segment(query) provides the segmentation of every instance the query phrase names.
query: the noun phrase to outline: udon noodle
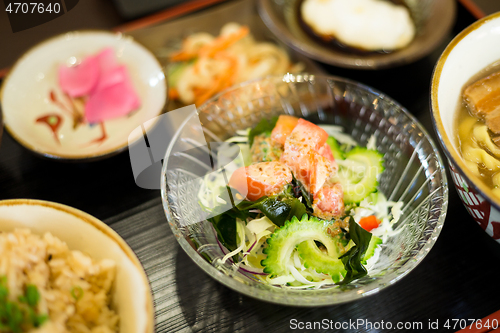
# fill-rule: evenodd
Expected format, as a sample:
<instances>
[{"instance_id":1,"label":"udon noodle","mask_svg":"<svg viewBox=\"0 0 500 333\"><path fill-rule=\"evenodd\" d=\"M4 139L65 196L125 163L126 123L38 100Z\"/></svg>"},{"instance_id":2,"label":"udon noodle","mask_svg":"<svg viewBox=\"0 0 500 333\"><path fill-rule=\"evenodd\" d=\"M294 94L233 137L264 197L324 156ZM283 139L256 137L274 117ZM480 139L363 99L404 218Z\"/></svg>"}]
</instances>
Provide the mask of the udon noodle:
<instances>
[{"instance_id":1,"label":"udon noodle","mask_svg":"<svg viewBox=\"0 0 500 333\"><path fill-rule=\"evenodd\" d=\"M468 168L486 184L491 188L494 194L500 198L500 146L495 141L499 142L500 135L491 131L485 116L480 114L480 110L472 110L474 107L464 94L464 100L460 105L457 114L456 124L459 149ZM464 90L475 83L491 74L500 70L500 64L494 64L479 73L475 76L464 86ZM488 103L493 98L490 94L497 94L495 86L488 86L486 90L488 94L484 99L488 99Z\"/></svg>"}]
</instances>

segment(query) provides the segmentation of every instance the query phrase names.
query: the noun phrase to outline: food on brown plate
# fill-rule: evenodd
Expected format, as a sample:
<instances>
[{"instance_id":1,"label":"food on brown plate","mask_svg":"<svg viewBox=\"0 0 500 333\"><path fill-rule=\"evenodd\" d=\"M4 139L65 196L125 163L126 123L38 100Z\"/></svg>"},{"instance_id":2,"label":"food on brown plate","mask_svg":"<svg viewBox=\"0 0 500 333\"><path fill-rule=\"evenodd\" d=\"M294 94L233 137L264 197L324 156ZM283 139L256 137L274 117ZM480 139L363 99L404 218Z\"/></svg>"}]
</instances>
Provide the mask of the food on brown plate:
<instances>
[{"instance_id":1,"label":"food on brown plate","mask_svg":"<svg viewBox=\"0 0 500 333\"><path fill-rule=\"evenodd\" d=\"M413 39L415 35L415 26L407 7L389 1L375 0L305 0L300 4L299 17L312 33L325 41L336 41L339 45L364 51L379 51L388 52L406 47Z\"/></svg>"},{"instance_id":2,"label":"food on brown plate","mask_svg":"<svg viewBox=\"0 0 500 333\"><path fill-rule=\"evenodd\" d=\"M500 80L500 64L494 64L479 73L470 80L464 87L462 98L457 115L456 125L458 134L458 139L460 150L469 169L486 183L493 191L496 195L500 197Z\"/></svg>"},{"instance_id":3,"label":"food on brown plate","mask_svg":"<svg viewBox=\"0 0 500 333\"><path fill-rule=\"evenodd\" d=\"M303 68L301 64L293 64L285 50L272 43L256 41L250 32L249 28L235 23L227 23L221 29L219 37L205 32L194 33L185 39L180 50L170 56L171 64L169 68L169 99L180 101L184 104L201 104L219 92L235 84L268 75L299 71Z\"/></svg>"}]
</instances>

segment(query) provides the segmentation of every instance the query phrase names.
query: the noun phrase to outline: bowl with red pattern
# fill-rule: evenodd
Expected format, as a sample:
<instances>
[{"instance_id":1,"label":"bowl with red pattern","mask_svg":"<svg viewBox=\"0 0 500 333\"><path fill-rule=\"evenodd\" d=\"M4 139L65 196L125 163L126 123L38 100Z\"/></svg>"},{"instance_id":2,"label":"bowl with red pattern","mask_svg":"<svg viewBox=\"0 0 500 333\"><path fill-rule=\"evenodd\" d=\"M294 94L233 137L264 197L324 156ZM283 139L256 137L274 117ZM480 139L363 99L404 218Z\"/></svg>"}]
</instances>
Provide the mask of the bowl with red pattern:
<instances>
[{"instance_id":1,"label":"bowl with red pattern","mask_svg":"<svg viewBox=\"0 0 500 333\"><path fill-rule=\"evenodd\" d=\"M464 116L457 112L462 102L462 94L464 87L471 83L479 72L500 60L500 47L498 47L500 39L500 13L496 13L476 22L464 30L452 40L443 53L436 65L433 76L431 88L431 104L434 127L439 137L441 145L447 155L453 182L461 200L469 213L480 226L486 232L498 242L500 242L500 197L494 193L494 189L476 175L471 165L463 156L460 148L463 144L458 136L458 125ZM498 158L498 168L500 168L500 162Z\"/></svg>"},{"instance_id":2,"label":"bowl with red pattern","mask_svg":"<svg viewBox=\"0 0 500 333\"><path fill-rule=\"evenodd\" d=\"M152 127L154 122L147 122L163 112L167 97L167 85L162 66L150 51L129 37L122 34L105 31L73 31L51 38L33 47L18 59L4 80L0 94L1 103L6 131L22 145L32 151L45 157L63 160L84 161L94 160L113 155L126 149L129 143L129 136L134 128L143 124L147 127ZM132 142L138 138L131 138Z\"/></svg>"}]
</instances>

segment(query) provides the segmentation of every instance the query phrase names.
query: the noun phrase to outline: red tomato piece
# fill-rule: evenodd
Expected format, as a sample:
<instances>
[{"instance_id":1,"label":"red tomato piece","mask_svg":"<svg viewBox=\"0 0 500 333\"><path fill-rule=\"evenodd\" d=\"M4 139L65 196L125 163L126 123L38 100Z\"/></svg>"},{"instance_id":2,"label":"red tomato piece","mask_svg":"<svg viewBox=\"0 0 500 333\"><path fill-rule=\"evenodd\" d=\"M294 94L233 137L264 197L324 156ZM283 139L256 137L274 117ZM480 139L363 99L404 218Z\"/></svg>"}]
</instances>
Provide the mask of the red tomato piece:
<instances>
[{"instance_id":1,"label":"red tomato piece","mask_svg":"<svg viewBox=\"0 0 500 333\"><path fill-rule=\"evenodd\" d=\"M337 163L331 161L327 158L310 149L305 145L287 145L281 157L280 161L288 165L297 179L304 184L309 191L314 194L337 173Z\"/></svg>"},{"instance_id":2,"label":"red tomato piece","mask_svg":"<svg viewBox=\"0 0 500 333\"><path fill-rule=\"evenodd\" d=\"M245 195L248 200L255 201L264 196L268 196L279 192L283 189L285 185L291 183L292 179L292 175L289 168L285 165L279 162L273 161L275 162L264 162L250 165L250 166L237 169L232 175L229 182L229 186L235 188L240 194Z\"/></svg>"},{"instance_id":3,"label":"red tomato piece","mask_svg":"<svg viewBox=\"0 0 500 333\"><path fill-rule=\"evenodd\" d=\"M373 215L370 216L361 218L359 222L359 225L364 229L367 231L370 231L376 228L380 225L380 221Z\"/></svg>"},{"instance_id":4,"label":"red tomato piece","mask_svg":"<svg viewBox=\"0 0 500 333\"><path fill-rule=\"evenodd\" d=\"M314 124L310 122L303 119L299 119L295 127L292 132L289 136L286 141L291 143L302 144L306 145L317 152L326 142L328 135L325 130Z\"/></svg>"},{"instance_id":5,"label":"red tomato piece","mask_svg":"<svg viewBox=\"0 0 500 333\"><path fill-rule=\"evenodd\" d=\"M248 192L247 177L246 167L241 167L234 171L229 181L229 186L237 190L242 196L246 196ZM234 192L233 195L234 197Z\"/></svg>"},{"instance_id":6,"label":"red tomato piece","mask_svg":"<svg viewBox=\"0 0 500 333\"><path fill-rule=\"evenodd\" d=\"M280 161L288 165L297 179L303 183L312 194L316 194L320 189L336 172L336 165L330 148L326 142L328 135L325 131L316 125L302 119L299 119L296 126L286 140L283 153L280 159Z\"/></svg>"},{"instance_id":7,"label":"red tomato piece","mask_svg":"<svg viewBox=\"0 0 500 333\"><path fill-rule=\"evenodd\" d=\"M280 115L276 124L271 134L271 139L275 142L280 143L278 144L285 145L286 137L291 134L293 130L297 124L299 118L293 116L287 115Z\"/></svg>"},{"instance_id":8,"label":"red tomato piece","mask_svg":"<svg viewBox=\"0 0 500 333\"><path fill-rule=\"evenodd\" d=\"M332 162L335 162L335 158L334 157L330 146L326 143L319 149L318 153L326 158Z\"/></svg>"},{"instance_id":9,"label":"red tomato piece","mask_svg":"<svg viewBox=\"0 0 500 333\"><path fill-rule=\"evenodd\" d=\"M314 162L309 181L310 187L310 193L315 194L323 187L330 183L331 178L336 175L337 171L336 165L331 162L326 158L318 154L314 154Z\"/></svg>"},{"instance_id":10,"label":"red tomato piece","mask_svg":"<svg viewBox=\"0 0 500 333\"><path fill-rule=\"evenodd\" d=\"M314 211L315 215L320 217L329 219L333 217L341 217L344 213L344 209L343 192L342 188L340 184L335 184L322 187L318 193L314 197Z\"/></svg>"},{"instance_id":11,"label":"red tomato piece","mask_svg":"<svg viewBox=\"0 0 500 333\"><path fill-rule=\"evenodd\" d=\"M280 161L288 166L291 170L297 179L301 182L307 187L309 186L311 179L311 174L314 168L315 162L315 153L302 145L287 145L282 155L281 156Z\"/></svg>"}]
</instances>

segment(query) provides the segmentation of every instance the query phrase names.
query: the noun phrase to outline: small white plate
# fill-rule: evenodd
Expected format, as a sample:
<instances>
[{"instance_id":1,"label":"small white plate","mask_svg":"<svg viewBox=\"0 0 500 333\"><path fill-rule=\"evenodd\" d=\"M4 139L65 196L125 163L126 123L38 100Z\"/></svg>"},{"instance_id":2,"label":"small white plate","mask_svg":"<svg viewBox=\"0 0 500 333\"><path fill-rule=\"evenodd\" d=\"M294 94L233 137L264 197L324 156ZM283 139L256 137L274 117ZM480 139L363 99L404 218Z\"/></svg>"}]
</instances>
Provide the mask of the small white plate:
<instances>
[{"instance_id":1,"label":"small white plate","mask_svg":"<svg viewBox=\"0 0 500 333\"><path fill-rule=\"evenodd\" d=\"M48 232L66 243L70 250L78 250L97 260L110 259L116 263L116 275L112 291L111 301L113 306L120 318L119 325L119 333L154 333L154 308L150 286L145 272L134 252L118 234L108 226L94 217L79 210L64 205L46 201L24 199L0 200L0 232L10 232L20 228L30 229L32 233L41 236Z\"/></svg>"},{"instance_id":2,"label":"small white plate","mask_svg":"<svg viewBox=\"0 0 500 333\"><path fill-rule=\"evenodd\" d=\"M152 53L129 37L121 34L104 31L75 31L54 37L32 48L18 60L4 80L0 94L1 106L3 111L6 130L20 143L27 148L45 157L68 160L93 160L112 155L126 149L132 130L160 114L164 109L167 99L167 85L163 68ZM95 125L83 124L74 129L72 116L50 98L52 91L57 100L68 106L69 100L63 95L58 82L58 69L61 64L72 64L90 55L94 55L107 47L113 48L118 63L126 65L133 84L141 101L141 108L127 116L105 121L104 126L107 138L101 142L96 142L103 134L101 126ZM35 121L39 118L49 114L56 114L63 118L57 133L57 140L49 125ZM154 122L147 123L152 126Z\"/></svg>"}]
</instances>

